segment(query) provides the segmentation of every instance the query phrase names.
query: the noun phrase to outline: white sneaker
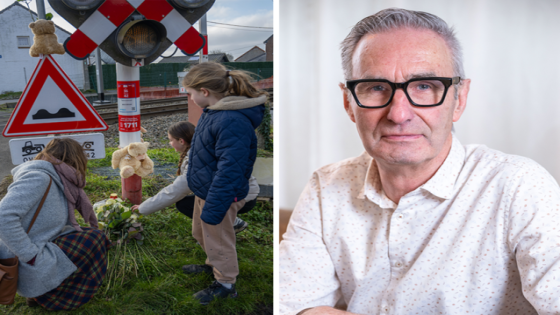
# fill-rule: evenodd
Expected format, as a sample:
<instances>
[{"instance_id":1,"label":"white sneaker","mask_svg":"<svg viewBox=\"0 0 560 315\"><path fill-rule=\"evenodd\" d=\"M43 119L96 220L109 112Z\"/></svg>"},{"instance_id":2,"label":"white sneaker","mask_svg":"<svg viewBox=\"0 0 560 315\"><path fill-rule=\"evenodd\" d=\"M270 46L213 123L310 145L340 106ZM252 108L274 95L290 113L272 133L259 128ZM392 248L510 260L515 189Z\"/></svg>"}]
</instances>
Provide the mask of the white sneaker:
<instances>
[{"instance_id":1,"label":"white sneaker","mask_svg":"<svg viewBox=\"0 0 560 315\"><path fill-rule=\"evenodd\" d=\"M238 217L236 217L236 219L234 223L234 229L236 234L242 231L248 227L248 223Z\"/></svg>"}]
</instances>

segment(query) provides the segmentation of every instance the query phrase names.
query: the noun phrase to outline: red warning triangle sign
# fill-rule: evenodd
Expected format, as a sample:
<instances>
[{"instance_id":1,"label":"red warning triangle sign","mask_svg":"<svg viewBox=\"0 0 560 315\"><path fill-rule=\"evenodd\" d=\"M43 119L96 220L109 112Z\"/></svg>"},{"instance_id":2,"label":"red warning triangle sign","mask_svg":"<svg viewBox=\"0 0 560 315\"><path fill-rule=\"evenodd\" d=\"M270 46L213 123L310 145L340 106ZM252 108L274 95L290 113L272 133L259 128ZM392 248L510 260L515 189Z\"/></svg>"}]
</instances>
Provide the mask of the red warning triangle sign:
<instances>
[{"instance_id":1,"label":"red warning triangle sign","mask_svg":"<svg viewBox=\"0 0 560 315\"><path fill-rule=\"evenodd\" d=\"M46 55L38 63L10 118L3 131L3 136L8 137L62 133L69 133L107 130L108 126L81 92L73 83L62 69L50 55Z\"/></svg>"}]
</instances>

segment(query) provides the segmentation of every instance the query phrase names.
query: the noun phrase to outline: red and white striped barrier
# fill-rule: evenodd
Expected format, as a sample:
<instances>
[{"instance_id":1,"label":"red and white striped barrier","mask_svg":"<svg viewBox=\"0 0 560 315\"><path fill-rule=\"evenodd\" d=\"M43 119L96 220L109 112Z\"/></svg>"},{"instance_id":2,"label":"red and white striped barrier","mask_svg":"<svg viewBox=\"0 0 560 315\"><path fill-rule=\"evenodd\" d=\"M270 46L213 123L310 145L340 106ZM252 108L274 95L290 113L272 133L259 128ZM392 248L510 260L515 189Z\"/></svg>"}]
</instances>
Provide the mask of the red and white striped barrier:
<instances>
[{"instance_id":1,"label":"red and white striped barrier","mask_svg":"<svg viewBox=\"0 0 560 315\"><path fill-rule=\"evenodd\" d=\"M64 45L66 52L76 59L85 59L113 32L136 10L148 19L157 21L165 26L167 33L167 38L175 44L184 53L188 55L193 55L204 46L205 40L193 26L176 10L165 0L107 0L65 41Z\"/></svg>"}]
</instances>

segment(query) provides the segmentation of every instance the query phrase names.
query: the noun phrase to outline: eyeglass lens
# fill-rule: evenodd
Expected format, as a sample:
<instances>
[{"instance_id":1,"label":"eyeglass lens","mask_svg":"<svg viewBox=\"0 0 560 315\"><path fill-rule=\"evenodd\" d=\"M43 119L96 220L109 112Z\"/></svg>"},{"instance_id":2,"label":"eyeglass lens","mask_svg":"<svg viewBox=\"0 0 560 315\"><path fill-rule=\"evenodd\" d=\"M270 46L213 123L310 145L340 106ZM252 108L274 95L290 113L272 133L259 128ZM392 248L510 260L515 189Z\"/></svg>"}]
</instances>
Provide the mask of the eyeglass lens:
<instances>
[{"instance_id":1,"label":"eyeglass lens","mask_svg":"<svg viewBox=\"0 0 560 315\"><path fill-rule=\"evenodd\" d=\"M418 81L413 81L408 84L406 91L411 100L418 105L431 105L438 104L442 99L445 92L445 86L440 80L420 80ZM388 103L393 92L391 85L385 82L361 82L355 85L355 93L360 103L365 106L382 106Z\"/></svg>"}]
</instances>

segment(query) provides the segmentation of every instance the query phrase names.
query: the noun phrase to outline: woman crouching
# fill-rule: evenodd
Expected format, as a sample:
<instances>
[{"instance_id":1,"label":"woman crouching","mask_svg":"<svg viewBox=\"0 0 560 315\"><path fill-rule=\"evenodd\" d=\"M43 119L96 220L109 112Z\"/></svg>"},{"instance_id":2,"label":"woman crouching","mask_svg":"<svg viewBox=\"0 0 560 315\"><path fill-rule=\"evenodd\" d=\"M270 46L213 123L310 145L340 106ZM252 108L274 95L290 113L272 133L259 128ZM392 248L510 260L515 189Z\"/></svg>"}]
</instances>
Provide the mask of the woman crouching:
<instances>
[{"instance_id":1,"label":"woman crouching","mask_svg":"<svg viewBox=\"0 0 560 315\"><path fill-rule=\"evenodd\" d=\"M91 204L84 190L87 159L81 146L77 141L69 138L56 138L49 142L43 151L38 154L35 159L18 166L12 170L13 182L8 188L7 194L0 202L0 259L18 256L19 262L18 294L27 298L28 306L40 306L49 310L73 310L88 302L93 296L101 284L107 268L106 251L110 243L104 233L96 229L81 227L77 224L73 209L77 209L84 219L92 227L97 228L97 220ZM31 229L26 233L44 195L46 198Z\"/></svg>"}]
</instances>

